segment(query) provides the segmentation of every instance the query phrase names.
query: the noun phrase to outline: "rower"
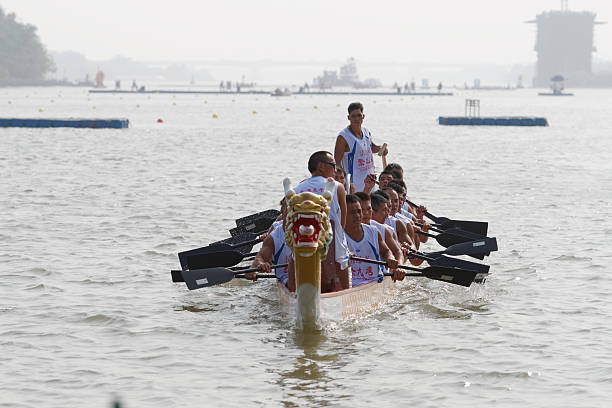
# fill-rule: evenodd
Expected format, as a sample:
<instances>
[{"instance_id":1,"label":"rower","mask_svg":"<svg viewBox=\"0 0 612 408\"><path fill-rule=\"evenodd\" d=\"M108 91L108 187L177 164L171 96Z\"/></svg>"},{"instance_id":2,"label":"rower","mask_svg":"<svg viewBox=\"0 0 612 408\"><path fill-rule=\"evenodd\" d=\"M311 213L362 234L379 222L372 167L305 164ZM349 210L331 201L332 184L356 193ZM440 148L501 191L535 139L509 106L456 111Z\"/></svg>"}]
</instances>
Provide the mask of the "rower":
<instances>
[{"instance_id":1,"label":"rower","mask_svg":"<svg viewBox=\"0 0 612 408\"><path fill-rule=\"evenodd\" d=\"M280 201L281 209L280 220L274 222L266 234L261 247L251 265L251 267L260 268L259 272L264 273L271 273L270 265L284 264L288 264L292 255L291 250L285 243L285 235L283 223L287 213L287 203L285 197ZM295 292L295 281L289 282L289 266L280 268L276 268L274 272L279 281L288 288L291 292ZM253 281L257 281L257 272L245 273L245 278Z\"/></svg>"},{"instance_id":2,"label":"rower","mask_svg":"<svg viewBox=\"0 0 612 408\"><path fill-rule=\"evenodd\" d=\"M392 180L393 182L393 178L390 171L385 170L379 174L379 190L385 188Z\"/></svg>"},{"instance_id":3,"label":"rower","mask_svg":"<svg viewBox=\"0 0 612 408\"><path fill-rule=\"evenodd\" d=\"M393 229L387 225L379 223L371 218L372 214L372 208L370 195L362 192L358 192L353 195L359 199L362 211L362 223L368 225L374 226L379 232L396 259L400 262L403 262L403 255L401 246L395 235Z\"/></svg>"},{"instance_id":4,"label":"rower","mask_svg":"<svg viewBox=\"0 0 612 408\"><path fill-rule=\"evenodd\" d=\"M375 260L385 260L389 268L393 273L393 281L399 280L403 280L405 274L402 270L397 269L398 261L393 255L385 243L377 229L371 225L362 224L362 212L359 199L353 195L346 196L347 208L346 238L350 251L359 257ZM375 265L366 263L361 261L351 260L352 276L352 287L378 280L384 272L383 268Z\"/></svg>"},{"instance_id":5,"label":"rower","mask_svg":"<svg viewBox=\"0 0 612 408\"><path fill-rule=\"evenodd\" d=\"M383 223L390 226L395 232L402 246L406 245L412 248L414 244L407 231L405 224L396 218L391 215L391 210L390 195L385 191L378 190L374 194L380 195L385 199L387 208L386 209L385 218L380 218L380 212L377 213L374 208L374 204L372 204L373 210L372 218L378 222Z\"/></svg>"},{"instance_id":6,"label":"rower","mask_svg":"<svg viewBox=\"0 0 612 408\"><path fill-rule=\"evenodd\" d=\"M358 102L353 102L348 107L348 119L350 123L347 127L340 132L336 139L334 151L334 156L336 163L340 163L342 168L350 175L356 191L363 191L367 193L371 191L365 191L365 180L368 175L374 173L374 166L373 153L378 153L382 147L372 141L370 132L366 128L362 126L365 116L363 113L364 108L362 104Z\"/></svg>"},{"instance_id":7,"label":"rower","mask_svg":"<svg viewBox=\"0 0 612 408\"><path fill-rule=\"evenodd\" d=\"M409 212L404 213L399 204L406 201L406 192L405 183L400 180L389 183L388 188L393 189L399 197L398 204L396 211L393 215L405 223L408 231L413 230L414 234L413 238L415 242L419 242L423 243L428 241L428 236L423 234L419 234L418 231L428 232L430 227L428 223L423 218L423 214L418 211L416 216ZM415 221L424 226L421 227L415 226Z\"/></svg>"},{"instance_id":8,"label":"rower","mask_svg":"<svg viewBox=\"0 0 612 408\"><path fill-rule=\"evenodd\" d=\"M388 185L385 189L381 190L389 196L389 216L387 220L387 223L392 226L396 223L398 223L402 225L406 231L407 236L409 237L413 245L415 245L415 249L418 249L420 242L417 236L417 234L412 223L405 219L397 216L398 209L399 205L399 197L396 191ZM398 231L397 227L395 231Z\"/></svg>"},{"instance_id":9,"label":"rower","mask_svg":"<svg viewBox=\"0 0 612 408\"><path fill-rule=\"evenodd\" d=\"M334 240L328 251L326 259L322 262L321 293L350 288L348 250L343 229L346 217L346 193L343 184L335 182L335 189L330 205L329 216L334 232ZM332 180L336 169L336 163L331 153L326 151L318 151L311 155L308 162L308 167L311 177L303 181L293 189L296 194L308 191L317 194L323 194L328 180ZM288 278L290 282L295 278L291 272Z\"/></svg>"}]
</instances>

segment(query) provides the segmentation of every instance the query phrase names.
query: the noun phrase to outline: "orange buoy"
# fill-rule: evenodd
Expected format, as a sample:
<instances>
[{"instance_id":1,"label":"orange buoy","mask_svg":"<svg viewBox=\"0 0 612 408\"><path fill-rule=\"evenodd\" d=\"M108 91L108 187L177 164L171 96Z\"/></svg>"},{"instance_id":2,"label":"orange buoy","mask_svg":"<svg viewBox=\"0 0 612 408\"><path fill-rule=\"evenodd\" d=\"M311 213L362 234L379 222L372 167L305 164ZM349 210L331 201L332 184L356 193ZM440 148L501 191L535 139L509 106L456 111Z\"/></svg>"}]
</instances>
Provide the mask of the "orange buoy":
<instances>
[{"instance_id":1,"label":"orange buoy","mask_svg":"<svg viewBox=\"0 0 612 408\"><path fill-rule=\"evenodd\" d=\"M157 123L163 123L164 122L162 118L158 118L157 121Z\"/></svg>"},{"instance_id":2,"label":"orange buoy","mask_svg":"<svg viewBox=\"0 0 612 408\"><path fill-rule=\"evenodd\" d=\"M218 118L218 115L217 114L213 114L212 117L214 118Z\"/></svg>"}]
</instances>

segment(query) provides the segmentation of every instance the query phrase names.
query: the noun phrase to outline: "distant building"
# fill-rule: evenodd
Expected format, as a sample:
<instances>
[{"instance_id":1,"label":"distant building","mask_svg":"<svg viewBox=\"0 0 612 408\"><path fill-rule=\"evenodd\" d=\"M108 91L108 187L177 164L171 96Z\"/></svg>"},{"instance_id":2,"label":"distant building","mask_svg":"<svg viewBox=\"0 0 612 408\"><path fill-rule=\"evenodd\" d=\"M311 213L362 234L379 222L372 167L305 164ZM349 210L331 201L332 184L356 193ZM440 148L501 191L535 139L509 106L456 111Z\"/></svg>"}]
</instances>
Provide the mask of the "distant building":
<instances>
[{"instance_id":1,"label":"distant building","mask_svg":"<svg viewBox=\"0 0 612 408\"><path fill-rule=\"evenodd\" d=\"M323 71L322 75L316 77L313 81L313 88L325 89L329 89L335 86L341 86L357 88L373 88L382 86L381 82L376 79L370 78L363 81L359 80L355 58L350 57L345 64L340 67L340 74L333 70L327 70Z\"/></svg>"},{"instance_id":2,"label":"distant building","mask_svg":"<svg viewBox=\"0 0 612 408\"><path fill-rule=\"evenodd\" d=\"M547 87L552 77L556 75L561 75L567 78L567 83L572 86L593 86L594 78L592 70L592 53L596 51L594 44L594 25L603 23L595 21L596 14L588 11L579 12L567 10L566 3L562 3L564 9L545 12L537 15L535 20L526 22L537 24L537 35L535 47L537 54L536 72L533 83L537 87Z\"/></svg>"}]
</instances>

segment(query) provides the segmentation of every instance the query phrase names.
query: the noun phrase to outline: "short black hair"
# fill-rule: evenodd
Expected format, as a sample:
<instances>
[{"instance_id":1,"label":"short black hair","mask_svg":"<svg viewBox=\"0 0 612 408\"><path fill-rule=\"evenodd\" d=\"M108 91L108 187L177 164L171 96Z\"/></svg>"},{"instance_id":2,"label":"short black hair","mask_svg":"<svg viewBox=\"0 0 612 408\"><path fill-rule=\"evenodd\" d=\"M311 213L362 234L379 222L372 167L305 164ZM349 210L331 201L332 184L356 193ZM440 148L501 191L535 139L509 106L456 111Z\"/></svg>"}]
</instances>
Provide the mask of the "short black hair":
<instances>
[{"instance_id":1,"label":"short black hair","mask_svg":"<svg viewBox=\"0 0 612 408\"><path fill-rule=\"evenodd\" d=\"M392 174L393 179L398 180L403 180L403 175L401 171L397 169L395 169L391 171L391 176Z\"/></svg>"},{"instance_id":2,"label":"short black hair","mask_svg":"<svg viewBox=\"0 0 612 408\"><path fill-rule=\"evenodd\" d=\"M359 199L354 195L350 194L348 195L346 195L346 200L347 204L352 203L360 203Z\"/></svg>"},{"instance_id":3,"label":"short black hair","mask_svg":"<svg viewBox=\"0 0 612 408\"><path fill-rule=\"evenodd\" d=\"M364 192L360 192L355 192L354 194L361 202L370 201L370 195Z\"/></svg>"},{"instance_id":4,"label":"short black hair","mask_svg":"<svg viewBox=\"0 0 612 408\"><path fill-rule=\"evenodd\" d=\"M390 200L390 196L385 192L382 190L378 190L373 193L374 194L381 195L386 201Z\"/></svg>"},{"instance_id":5,"label":"short black hair","mask_svg":"<svg viewBox=\"0 0 612 408\"><path fill-rule=\"evenodd\" d=\"M392 175L391 171L385 170L384 170L380 173L379 177L380 179L380 176L384 175L382 174L387 174L392 176Z\"/></svg>"},{"instance_id":6,"label":"short black hair","mask_svg":"<svg viewBox=\"0 0 612 408\"><path fill-rule=\"evenodd\" d=\"M352 102L354 103L350 103L348 107L348 111L349 115L352 111L359 109L363 114L364 109L362 104L359 102Z\"/></svg>"},{"instance_id":7,"label":"short black hair","mask_svg":"<svg viewBox=\"0 0 612 408\"><path fill-rule=\"evenodd\" d=\"M407 186L404 180L393 179L389 184L391 184L391 183L399 185L405 189L407 189Z\"/></svg>"},{"instance_id":8,"label":"short black hair","mask_svg":"<svg viewBox=\"0 0 612 408\"><path fill-rule=\"evenodd\" d=\"M310 156L308 163L308 169L310 173L314 173L315 172L317 168L319 163L322 162L326 161L327 157L326 157L328 154L331 155L331 153L327 151L317 151Z\"/></svg>"},{"instance_id":9,"label":"short black hair","mask_svg":"<svg viewBox=\"0 0 612 408\"><path fill-rule=\"evenodd\" d=\"M397 163L389 163L384 169L384 171L386 171L390 172L397 169L403 172L403 169L401 165Z\"/></svg>"},{"instance_id":10,"label":"short black hair","mask_svg":"<svg viewBox=\"0 0 612 408\"><path fill-rule=\"evenodd\" d=\"M370 195L372 208L374 211L378 211L381 205L385 204L388 201L382 195L377 193L374 193Z\"/></svg>"},{"instance_id":11,"label":"short black hair","mask_svg":"<svg viewBox=\"0 0 612 408\"><path fill-rule=\"evenodd\" d=\"M398 195L400 195L404 192L405 188L403 187L398 183L394 182L390 182L387 186L386 188L388 188L392 189L397 192Z\"/></svg>"}]
</instances>

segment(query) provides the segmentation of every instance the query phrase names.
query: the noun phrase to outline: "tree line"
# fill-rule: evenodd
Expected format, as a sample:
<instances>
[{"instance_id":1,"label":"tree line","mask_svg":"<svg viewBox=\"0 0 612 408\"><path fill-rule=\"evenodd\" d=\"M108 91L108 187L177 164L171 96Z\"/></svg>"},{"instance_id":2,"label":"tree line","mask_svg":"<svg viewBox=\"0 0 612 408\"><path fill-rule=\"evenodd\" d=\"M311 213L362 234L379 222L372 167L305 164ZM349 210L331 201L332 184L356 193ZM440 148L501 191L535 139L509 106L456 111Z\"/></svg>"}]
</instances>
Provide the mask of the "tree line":
<instances>
[{"instance_id":1,"label":"tree line","mask_svg":"<svg viewBox=\"0 0 612 408\"><path fill-rule=\"evenodd\" d=\"M42 82L46 73L55 71L55 65L52 59L48 54L37 33L37 29L34 25L19 23L14 13L6 13L0 6L0 85L15 85Z\"/></svg>"}]
</instances>

